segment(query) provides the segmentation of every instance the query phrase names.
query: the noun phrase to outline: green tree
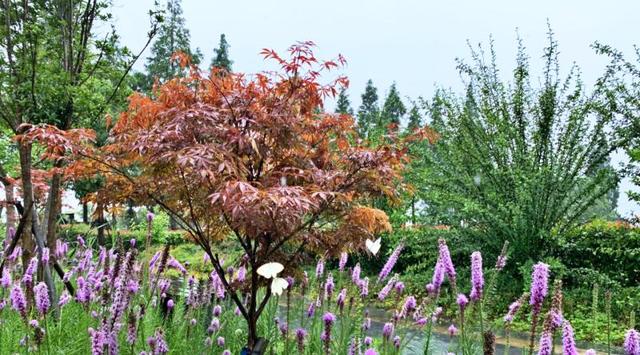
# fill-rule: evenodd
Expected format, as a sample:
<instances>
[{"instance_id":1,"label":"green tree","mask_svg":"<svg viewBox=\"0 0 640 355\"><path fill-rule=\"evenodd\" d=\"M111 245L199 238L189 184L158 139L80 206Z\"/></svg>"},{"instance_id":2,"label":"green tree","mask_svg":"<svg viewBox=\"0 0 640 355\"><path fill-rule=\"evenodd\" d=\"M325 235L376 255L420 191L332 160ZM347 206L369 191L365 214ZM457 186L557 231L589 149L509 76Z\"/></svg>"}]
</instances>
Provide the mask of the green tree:
<instances>
[{"instance_id":1,"label":"green tree","mask_svg":"<svg viewBox=\"0 0 640 355\"><path fill-rule=\"evenodd\" d=\"M390 88L389 92L385 100L382 111L379 118L379 127L386 127L390 124L394 124L396 128L399 127L401 121L403 117L407 111L401 99L395 83L393 83Z\"/></svg>"},{"instance_id":2,"label":"green tree","mask_svg":"<svg viewBox=\"0 0 640 355\"><path fill-rule=\"evenodd\" d=\"M361 97L362 101L357 114L357 122L359 131L362 137L367 138L375 127L378 121L379 113L377 88L373 84L372 80L368 79L365 90Z\"/></svg>"},{"instance_id":3,"label":"green tree","mask_svg":"<svg viewBox=\"0 0 640 355\"><path fill-rule=\"evenodd\" d=\"M192 50L190 46L190 33L186 26L181 4L181 0L168 0L166 6L165 17L158 29L156 39L151 48L151 54L147 59L145 66L146 74L142 76L137 76L138 81L134 84L143 92L148 92L152 89L153 84L156 79L162 83L176 76L186 73L175 60L171 60L174 53L178 52L182 52L190 56L192 63L196 65L200 63L202 56L199 49Z\"/></svg>"},{"instance_id":4,"label":"green tree","mask_svg":"<svg viewBox=\"0 0 640 355\"><path fill-rule=\"evenodd\" d=\"M603 168L611 152L620 147L620 136L611 127L614 121L613 93L605 84L609 77L606 73L593 88L586 88L580 79L578 69L574 66L566 78L560 78L557 45L550 33L549 44L544 51L544 69L540 87L531 83L527 56L521 44L511 82L502 81L499 75L492 45L490 61L486 61L481 51L471 51L472 63L459 62L458 68L468 84L466 95L460 96L439 92L432 102L432 121L440 136L438 141L425 155L426 162L422 165L420 198L433 208L428 209L440 222L459 227L462 232L482 237L483 251L497 253L506 239L513 245L512 258L517 264L549 255L553 245L548 237L553 229L561 233L575 226L593 204L617 186L618 177L612 169Z\"/></svg>"},{"instance_id":5,"label":"green tree","mask_svg":"<svg viewBox=\"0 0 640 355\"><path fill-rule=\"evenodd\" d=\"M411 108L408 113L408 121L407 130L410 132L417 128L421 127L422 125L422 116L419 109L417 104L413 103Z\"/></svg>"},{"instance_id":6,"label":"green tree","mask_svg":"<svg viewBox=\"0 0 640 355\"><path fill-rule=\"evenodd\" d=\"M346 93L346 89L342 88L339 94L338 98L336 102L336 107L335 112L338 113L343 114L347 114L353 116L354 113L352 108L351 107L350 101L347 94Z\"/></svg>"},{"instance_id":7,"label":"green tree","mask_svg":"<svg viewBox=\"0 0 640 355\"><path fill-rule=\"evenodd\" d=\"M229 57L229 45L226 38L225 34L221 34L220 38L219 47L214 50L215 56L212 60L211 67L215 67L224 69L229 72L233 71L232 70L232 66L233 62Z\"/></svg>"}]
</instances>

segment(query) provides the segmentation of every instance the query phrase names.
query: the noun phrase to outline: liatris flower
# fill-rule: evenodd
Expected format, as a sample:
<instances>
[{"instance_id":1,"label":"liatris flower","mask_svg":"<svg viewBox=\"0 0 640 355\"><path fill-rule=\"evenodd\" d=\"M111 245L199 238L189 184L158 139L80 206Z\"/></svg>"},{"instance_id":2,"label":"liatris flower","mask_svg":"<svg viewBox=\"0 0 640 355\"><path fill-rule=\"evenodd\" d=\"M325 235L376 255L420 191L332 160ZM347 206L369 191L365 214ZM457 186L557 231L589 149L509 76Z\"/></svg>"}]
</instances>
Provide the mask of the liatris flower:
<instances>
[{"instance_id":1,"label":"liatris flower","mask_svg":"<svg viewBox=\"0 0 640 355\"><path fill-rule=\"evenodd\" d=\"M137 337L137 329L136 322L137 322L135 314L133 312L129 312L128 320L127 325L127 335L126 339L127 343L131 345L135 344Z\"/></svg>"},{"instance_id":2,"label":"liatris flower","mask_svg":"<svg viewBox=\"0 0 640 355\"><path fill-rule=\"evenodd\" d=\"M361 268L359 263L357 263L353 268L351 278L352 276L352 282L357 285L359 284L360 278Z\"/></svg>"},{"instance_id":3,"label":"liatris flower","mask_svg":"<svg viewBox=\"0 0 640 355\"><path fill-rule=\"evenodd\" d=\"M42 249L42 257L41 255L42 263L44 264L48 264L50 259L50 249L46 247Z\"/></svg>"},{"instance_id":4,"label":"liatris flower","mask_svg":"<svg viewBox=\"0 0 640 355\"><path fill-rule=\"evenodd\" d=\"M441 316L443 312L443 308L439 306L440 307L436 307L432 314L432 322L436 322L440 316Z\"/></svg>"},{"instance_id":5,"label":"liatris flower","mask_svg":"<svg viewBox=\"0 0 640 355\"><path fill-rule=\"evenodd\" d=\"M365 279L360 280L359 284L360 290L360 295L363 299L367 297L369 293L369 287L368 289L369 282L369 278L367 277L363 278Z\"/></svg>"},{"instance_id":6,"label":"liatris flower","mask_svg":"<svg viewBox=\"0 0 640 355\"><path fill-rule=\"evenodd\" d=\"M287 336L288 332L288 325L286 322L282 322L278 325L278 329L280 330L282 336L285 337Z\"/></svg>"},{"instance_id":7,"label":"liatris flower","mask_svg":"<svg viewBox=\"0 0 640 355\"><path fill-rule=\"evenodd\" d=\"M0 285L4 288L9 288L9 287L11 284L11 276L8 270L5 268L3 271L2 276L0 279Z\"/></svg>"},{"instance_id":8,"label":"liatris flower","mask_svg":"<svg viewBox=\"0 0 640 355\"><path fill-rule=\"evenodd\" d=\"M408 296L405 301L402 307L400 314L400 318L405 318L411 311L415 310L416 306L417 306L417 302L414 296Z\"/></svg>"},{"instance_id":9,"label":"liatris flower","mask_svg":"<svg viewBox=\"0 0 640 355\"><path fill-rule=\"evenodd\" d=\"M162 251L157 251L152 257L150 260L149 265L149 269L153 269L156 263L159 259L162 253Z\"/></svg>"},{"instance_id":10,"label":"liatris flower","mask_svg":"<svg viewBox=\"0 0 640 355\"><path fill-rule=\"evenodd\" d=\"M348 259L348 253L344 252L342 252L339 259L339 265L338 263L339 269L340 272L344 271L344 269L347 263Z\"/></svg>"},{"instance_id":11,"label":"liatris flower","mask_svg":"<svg viewBox=\"0 0 640 355\"><path fill-rule=\"evenodd\" d=\"M25 320L27 317L27 304L25 296L23 291L20 285L16 284L12 289L10 295L12 306L12 308L18 312Z\"/></svg>"},{"instance_id":12,"label":"liatris flower","mask_svg":"<svg viewBox=\"0 0 640 355\"><path fill-rule=\"evenodd\" d=\"M227 349L223 351L222 354L223 355L231 355L231 351Z\"/></svg>"},{"instance_id":13,"label":"liatris flower","mask_svg":"<svg viewBox=\"0 0 640 355\"><path fill-rule=\"evenodd\" d=\"M238 269L236 279L239 282L244 282L244 281L246 277L246 269L244 266L240 266Z\"/></svg>"},{"instance_id":14,"label":"liatris flower","mask_svg":"<svg viewBox=\"0 0 640 355\"><path fill-rule=\"evenodd\" d=\"M471 277L472 289L470 293L470 297L472 301L478 301L482 298L484 282L483 272L482 265L482 257L480 252L477 251L472 253L471 258Z\"/></svg>"},{"instance_id":15,"label":"liatris flower","mask_svg":"<svg viewBox=\"0 0 640 355\"><path fill-rule=\"evenodd\" d=\"M404 246L401 242L392 253L389 257L387 261L381 270L378 276L378 282L383 281L388 276L395 265L396 264L401 252L404 247Z\"/></svg>"},{"instance_id":16,"label":"liatris flower","mask_svg":"<svg viewBox=\"0 0 640 355\"><path fill-rule=\"evenodd\" d=\"M365 349L364 355L378 355L378 353L375 349L371 348L370 348L366 350Z\"/></svg>"},{"instance_id":17,"label":"liatris flower","mask_svg":"<svg viewBox=\"0 0 640 355\"><path fill-rule=\"evenodd\" d=\"M86 245L85 240L81 237L83 236L78 235L76 239L77 243L82 247L84 248Z\"/></svg>"},{"instance_id":18,"label":"liatris flower","mask_svg":"<svg viewBox=\"0 0 640 355\"><path fill-rule=\"evenodd\" d=\"M337 305L341 312L343 311L344 306L346 298L346 294L347 292L346 288L343 288L338 295L337 300Z\"/></svg>"},{"instance_id":19,"label":"liatris flower","mask_svg":"<svg viewBox=\"0 0 640 355\"><path fill-rule=\"evenodd\" d=\"M92 328L87 328L91 338L91 347L92 355L100 355L104 354L105 350L106 339L105 334L101 331L97 331Z\"/></svg>"},{"instance_id":20,"label":"liatris flower","mask_svg":"<svg viewBox=\"0 0 640 355\"><path fill-rule=\"evenodd\" d=\"M204 343L207 348L210 348L212 346L213 342L211 337L206 337Z\"/></svg>"},{"instance_id":21,"label":"liatris flower","mask_svg":"<svg viewBox=\"0 0 640 355\"><path fill-rule=\"evenodd\" d=\"M36 307L38 311L41 315L45 315L48 311L50 307L50 303L48 290L47 285L43 282L39 282L34 288L34 295Z\"/></svg>"},{"instance_id":22,"label":"liatris flower","mask_svg":"<svg viewBox=\"0 0 640 355\"><path fill-rule=\"evenodd\" d=\"M330 272L329 275L327 277L325 284L325 299L330 300L334 290L335 286L332 274Z\"/></svg>"},{"instance_id":23,"label":"liatris flower","mask_svg":"<svg viewBox=\"0 0 640 355\"><path fill-rule=\"evenodd\" d=\"M352 337L350 341L348 350L347 351L347 355L356 355L357 341L356 339Z\"/></svg>"},{"instance_id":24,"label":"liatris flower","mask_svg":"<svg viewBox=\"0 0 640 355\"><path fill-rule=\"evenodd\" d=\"M403 292L405 288L404 282L398 281L395 285L394 287L398 295L401 295Z\"/></svg>"},{"instance_id":25,"label":"liatris flower","mask_svg":"<svg viewBox=\"0 0 640 355\"><path fill-rule=\"evenodd\" d=\"M549 310L547 318L545 321L544 328L549 330L549 332L552 332L563 325L562 306L562 281L558 278L554 283L554 291L552 299L551 306Z\"/></svg>"},{"instance_id":26,"label":"liatris flower","mask_svg":"<svg viewBox=\"0 0 640 355\"><path fill-rule=\"evenodd\" d=\"M540 339L540 343L539 348L538 355L551 355L552 349L553 348L552 339L551 335L547 332L543 332L543 333Z\"/></svg>"},{"instance_id":27,"label":"liatris flower","mask_svg":"<svg viewBox=\"0 0 640 355\"><path fill-rule=\"evenodd\" d=\"M31 289L33 285L33 275L37 268L38 261L37 257L33 257L30 261L25 271L23 276L22 281L27 289Z\"/></svg>"},{"instance_id":28,"label":"liatris flower","mask_svg":"<svg viewBox=\"0 0 640 355\"><path fill-rule=\"evenodd\" d=\"M320 279L324 273L324 258L323 260L322 258L318 260L316 268L316 279Z\"/></svg>"},{"instance_id":29,"label":"liatris flower","mask_svg":"<svg viewBox=\"0 0 640 355\"><path fill-rule=\"evenodd\" d=\"M575 342L573 329L568 321L564 321L563 326L563 355L578 355L578 351L577 351Z\"/></svg>"},{"instance_id":30,"label":"liatris flower","mask_svg":"<svg viewBox=\"0 0 640 355\"><path fill-rule=\"evenodd\" d=\"M368 337L365 337L363 343L365 346L369 346L373 343L373 339L370 336L366 336Z\"/></svg>"},{"instance_id":31,"label":"liatris flower","mask_svg":"<svg viewBox=\"0 0 640 355\"><path fill-rule=\"evenodd\" d=\"M66 242L62 242L59 238L56 242L55 255L55 257L59 260L61 260L65 258L68 251L68 245Z\"/></svg>"},{"instance_id":32,"label":"liatris flower","mask_svg":"<svg viewBox=\"0 0 640 355\"><path fill-rule=\"evenodd\" d=\"M383 337L385 341L388 341L390 339L394 332L394 324L390 322L388 322L384 324L383 329Z\"/></svg>"},{"instance_id":33,"label":"liatris flower","mask_svg":"<svg viewBox=\"0 0 640 355\"><path fill-rule=\"evenodd\" d=\"M393 339L394 348L399 349L401 345L401 340L400 336L396 335Z\"/></svg>"},{"instance_id":34,"label":"liatris flower","mask_svg":"<svg viewBox=\"0 0 640 355\"><path fill-rule=\"evenodd\" d=\"M332 326L336 319L335 315L329 312L328 312L323 315L324 329L324 330L321 337L324 343L325 352L329 355L330 350L331 334L331 330Z\"/></svg>"},{"instance_id":35,"label":"liatris flower","mask_svg":"<svg viewBox=\"0 0 640 355\"><path fill-rule=\"evenodd\" d=\"M422 327L427 324L428 320L426 317L421 317L417 319L415 323L417 326Z\"/></svg>"},{"instance_id":36,"label":"liatris flower","mask_svg":"<svg viewBox=\"0 0 640 355\"><path fill-rule=\"evenodd\" d=\"M456 272L453 264L451 258L449 250L445 240L441 238L438 240L439 246L439 259L442 264L443 269L449 280L452 284L452 286L455 285L456 276Z\"/></svg>"},{"instance_id":37,"label":"liatris flower","mask_svg":"<svg viewBox=\"0 0 640 355\"><path fill-rule=\"evenodd\" d=\"M397 281L395 277L392 277L387 283L380 291L378 295L378 299L381 301L385 299L388 295L391 290Z\"/></svg>"},{"instance_id":38,"label":"liatris flower","mask_svg":"<svg viewBox=\"0 0 640 355\"><path fill-rule=\"evenodd\" d=\"M22 249L20 246L16 246L13 251L8 257L7 260L11 261L9 262L14 262L19 259L22 255Z\"/></svg>"},{"instance_id":39,"label":"liatris flower","mask_svg":"<svg viewBox=\"0 0 640 355\"><path fill-rule=\"evenodd\" d=\"M461 310L464 310L469 301L467 297L463 294L458 294L456 301Z\"/></svg>"},{"instance_id":40,"label":"liatris flower","mask_svg":"<svg viewBox=\"0 0 640 355\"><path fill-rule=\"evenodd\" d=\"M173 299L168 299L166 305L167 309L170 311L172 310L174 306L174 302Z\"/></svg>"},{"instance_id":41,"label":"liatris flower","mask_svg":"<svg viewBox=\"0 0 640 355\"><path fill-rule=\"evenodd\" d=\"M64 307L71 299L71 298L70 294L66 291L61 294L58 304L59 307Z\"/></svg>"},{"instance_id":42,"label":"liatris flower","mask_svg":"<svg viewBox=\"0 0 640 355\"><path fill-rule=\"evenodd\" d=\"M211 322L208 328L207 327L207 332L210 334L212 334L216 332L220 329L220 320L216 317L214 317L211 321Z\"/></svg>"},{"instance_id":43,"label":"liatris flower","mask_svg":"<svg viewBox=\"0 0 640 355\"><path fill-rule=\"evenodd\" d=\"M307 310L307 314L308 318L312 318L314 316L315 312L315 306L316 302L311 302Z\"/></svg>"},{"instance_id":44,"label":"liatris flower","mask_svg":"<svg viewBox=\"0 0 640 355\"><path fill-rule=\"evenodd\" d=\"M596 351L593 349L589 349L585 351L585 355L596 355Z\"/></svg>"},{"instance_id":45,"label":"liatris flower","mask_svg":"<svg viewBox=\"0 0 640 355\"><path fill-rule=\"evenodd\" d=\"M217 345L220 347L224 347L225 343L225 338L221 336L220 335L217 339Z\"/></svg>"},{"instance_id":46,"label":"liatris flower","mask_svg":"<svg viewBox=\"0 0 640 355\"><path fill-rule=\"evenodd\" d=\"M153 213L149 211L146 216L147 222L152 222L155 216L154 213Z\"/></svg>"},{"instance_id":47,"label":"liatris flower","mask_svg":"<svg viewBox=\"0 0 640 355\"><path fill-rule=\"evenodd\" d=\"M304 353L304 341L307 334L306 330L302 328L298 328L295 333L296 337L298 351L301 353Z\"/></svg>"},{"instance_id":48,"label":"liatris flower","mask_svg":"<svg viewBox=\"0 0 640 355\"><path fill-rule=\"evenodd\" d=\"M635 329L631 329L626 332L624 344L625 355L640 355L640 334Z\"/></svg>"},{"instance_id":49,"label":"liatris flower","mask_svg":"<svg viewBox=\"0 0 640 355\"><path fill-rule=\"evenodd\" d=\"M448 328L448 332L450 337L452 337L456 335L458 331L458 330L453 323Z\"/></svg>"},{"instance_id":50,"label":"liatris flower","mask_svg":"<svg viewBox=\"0 0 640 355\"><path fill-rule=\"evenodd\" d=\"M152 353L155 355L161 355L166 354L170 351L169 350L168 346L164 338L162 331L160 329L157 329L153 338L152 344L153 342L154 346L150 344L152 348Z\"/></svg>"},{"instance_id":51,"label":"liatris flower","mask_svg":"<svg viewBox=\"0 0 640 355\"><path fill-rule=\"evenodd\" d=\"M190 321L190 325L193 326L195 326L197 324L197 320L194 318L193 317Z\"/></svg>"},{"instance_id":52,"label":"liatris flower","mask_svg":"<svg viewBox=\"0 0 640 355\"><path fill-rule=\"evenodd\" d=\"M219 317L222 312L222 307L219 305L215 305L213 309L213 314L215 317Z\"/></svg>"},{"instance_id":53,"label":"liatris flower","mask_svg":"<svg viewBox=\"0 0 640 355\"><path fill-rule=\"evenodd\" d=\"M168 262L167 265L168 267L173 268L178 270L184 275L188 274L186 269L179 261L172 257Z\"/></svg>"},{"instance_id":54,"label":"liatris flower","mask_svg":"<svg viewBox=\"0 0 640 355\"><path fill-rule=\"evenodd\" d=\"M532 310L534 314L539 314L541 310L543 301L547 294L548 288L548 280L549 266L541 262L536 264L533 268L531 289L530 294L530 305L532 306Z\"/></svg>"}]
</instances>

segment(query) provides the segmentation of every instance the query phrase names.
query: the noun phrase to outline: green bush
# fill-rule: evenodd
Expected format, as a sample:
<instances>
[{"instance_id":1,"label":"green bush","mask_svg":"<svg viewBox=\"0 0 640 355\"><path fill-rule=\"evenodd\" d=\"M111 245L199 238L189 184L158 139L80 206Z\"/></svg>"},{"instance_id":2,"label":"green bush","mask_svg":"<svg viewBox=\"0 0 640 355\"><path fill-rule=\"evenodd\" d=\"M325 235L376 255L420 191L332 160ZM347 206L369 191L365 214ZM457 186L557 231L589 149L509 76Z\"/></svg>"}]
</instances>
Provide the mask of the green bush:
<instances>
[{"instance_id":1,"label":"green bush","mask_svg":"<svg viewBox=\"0 0 640 355\"><path fill-rule=\"evenodd\" d=\"M624 222L611 222L600 220L596 220L576 228L565 234L555 236L557 256L568 269L567 281L575 285L580 285L598 283L604 287L619 285L623 287L635 286L640 284L640 235L640 230Z\"/></svg>"}]
</instances>

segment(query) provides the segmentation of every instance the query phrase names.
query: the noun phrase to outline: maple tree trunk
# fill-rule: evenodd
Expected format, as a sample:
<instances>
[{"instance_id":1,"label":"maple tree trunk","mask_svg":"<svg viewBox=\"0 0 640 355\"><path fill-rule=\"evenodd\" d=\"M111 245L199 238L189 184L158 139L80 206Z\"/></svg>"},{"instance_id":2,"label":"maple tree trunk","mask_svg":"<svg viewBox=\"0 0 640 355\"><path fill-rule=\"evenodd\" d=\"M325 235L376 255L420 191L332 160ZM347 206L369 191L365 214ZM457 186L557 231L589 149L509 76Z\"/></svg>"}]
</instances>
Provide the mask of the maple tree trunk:
<instances>
[{"instance_id":1,"label":"maple tree trunk","mask_svg":"<svg viewBox=\"0 0 640 355\"><path fill-rule=\"evenodd\" d=\"M105 232L104 234L105 226L104 209L102 203L98 201L96 207L96 219L94 222L96 226L97 224L97 238L98 244L102 246L105 245Z\"/></svg>"},{"instance_id":2,"label":"maple tree trunk","mask_svg":"<svg viewBox=\"0 0 640 355\"><path fill-rule=\"evenodd\" d=\"M11 228L15 229L16 219L16 213L14 205L13 206L14 200L14 189L13 185L9 184L5 184L5 198L8 203L6 209L6 218L7 222L6 224L7 228L6 229L6 234L8 238Z\"/></svg>"},{"instance_id":3,"label":"maple tree trunk","mask_svg":"<svg viewBox=\"0 0 640 355\"><path fill-rule=\"evenodd\" d=\"M89 222L89 211L88 204L87 202L83 202L82 205L82 221L84 224L88 224Z\"/></svg>"},{"instance_id":4,"label":"maple tree trunk","mask_svg":"<svg viewBox=\"0 0 640 355\"><path fill-rule=\"evenodd\" d=\"M31 144L27 143L19 142L18 146L19 148L20 165L22 185L23 206L26 208L33 204L33 187L31 177L31 169L32 165L31 160L31 153L32 149ZM21 239L23 252L22 255L22 259L23 265L28 265L35 247L31 235L31 231L29 227L23 228ZM28 214L25 222L25 226L32 226L33 213ZM33 295L31 290L27 290L29 300L31 300Z\"/></svg>"},{"instance_id":5,"label":"maple tree trunk","mask_svg":"<svg viewBox=\"0 0 640 355\"><path fill-rule=\"evenodd\" d=\"M44 214L44 219L42 227L42 234L46 239L46 245L52 250L55 245L56 239L56 226L61 204L61 182L62 178L61 174L56 173L52 178L49 189L49 191Z\"/></svg>"}]
</instances>

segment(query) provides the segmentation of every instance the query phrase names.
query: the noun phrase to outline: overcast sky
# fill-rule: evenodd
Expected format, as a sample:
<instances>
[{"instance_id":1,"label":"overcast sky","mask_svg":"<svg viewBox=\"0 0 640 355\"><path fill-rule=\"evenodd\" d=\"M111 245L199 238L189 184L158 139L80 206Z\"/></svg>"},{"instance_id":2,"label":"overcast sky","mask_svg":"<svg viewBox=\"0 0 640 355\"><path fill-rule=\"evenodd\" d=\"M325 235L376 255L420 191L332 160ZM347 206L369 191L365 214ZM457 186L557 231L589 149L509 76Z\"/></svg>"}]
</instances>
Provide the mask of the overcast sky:
<instances>
[{"instance_id":1,"label":"overcast sky","mask_svg":"<svg viewBox=\"0 0 640 355\"><path fill-rule=\"evenodd\" d=\"M336 0L311 1L305 0L228 0L224 1L183 0L184 17L191 34L192 47L199 47L204 55L204 63L208 65L221 33L225 33L231 46L230 51L234 71L252 73L265 69L264 61L258 54L263 47L282 51L296 41L311 40L318 44L317 57L329 59L340 53L346 57L348 65L343 72L352 80L349 92L353 108L357 109L366 81L371 77L382 99L394 81L403 97L430 97L437 87L460 89L460 78L455 68L455 58L468 58L468 44L486 43L492 34L500 68L506 77L514 67L517 33L528 49L535 78L539 75L540 57L547 38L547 21L550 22L560 49L561 69L567 70L574 61L580 66L585 84L590 85L602 72L606 59L595 54L590 45L595 41L604 42L630 55L634 44L640 44L640 0L619 1L585 0L579 1L555 0L519 1L515 0L487 1L368 0L364 1ZM153 0L114 0L113 12L122 42L136 53L143 46L149 26L147 12L153 5ZM628 181L623 181L618 210L625 216L640 212L640 207L627 199L625 192L633 187ZM624 154L615 154L615 165L625 160ZM142 61L135 68L142 69Z\"/></svg>"}]
</instances>

